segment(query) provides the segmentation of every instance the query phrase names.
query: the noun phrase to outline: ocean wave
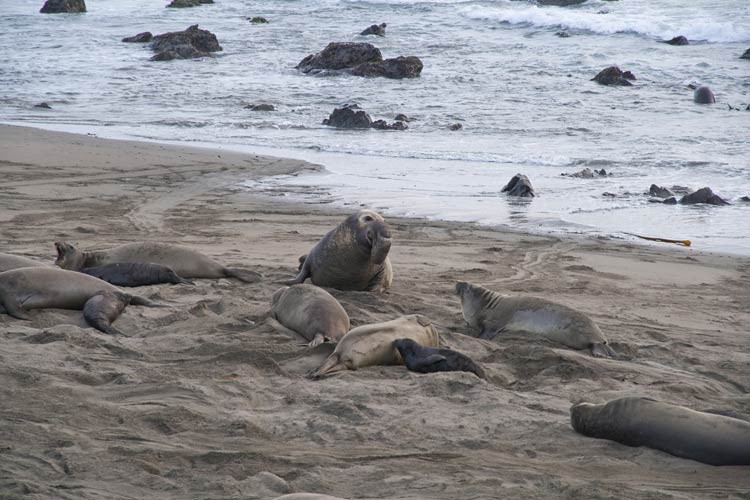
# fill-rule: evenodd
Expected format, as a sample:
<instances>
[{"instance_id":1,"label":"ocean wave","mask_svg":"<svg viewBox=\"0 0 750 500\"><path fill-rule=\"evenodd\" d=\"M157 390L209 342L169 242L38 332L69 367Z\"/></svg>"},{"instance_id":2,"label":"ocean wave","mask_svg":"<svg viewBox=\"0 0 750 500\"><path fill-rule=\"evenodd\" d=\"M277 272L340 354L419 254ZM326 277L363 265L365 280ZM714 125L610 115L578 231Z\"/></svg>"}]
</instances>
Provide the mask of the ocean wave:
<instances>
[{"instance_id":1,"label":"ocean wave","mask_svg":"<svg viewBox=\"0 0 750 500\"><path fill-rule=\"evenodd\" d=\"M730 21L718 21L710 19L675 19L653 12L626 13L621 11L603 14L590 10L573 10L561 8L532 6L519 8L515 7L475 6L461 7L461 14L471 19L484 19L503 23L525 25L549 28L561 28L586 31L601 34L631 33L659 39L667 39L680 34L693 41L702 41L722 43L750 41L750 29L741 27Z\"/></svg>"}]
</instances>

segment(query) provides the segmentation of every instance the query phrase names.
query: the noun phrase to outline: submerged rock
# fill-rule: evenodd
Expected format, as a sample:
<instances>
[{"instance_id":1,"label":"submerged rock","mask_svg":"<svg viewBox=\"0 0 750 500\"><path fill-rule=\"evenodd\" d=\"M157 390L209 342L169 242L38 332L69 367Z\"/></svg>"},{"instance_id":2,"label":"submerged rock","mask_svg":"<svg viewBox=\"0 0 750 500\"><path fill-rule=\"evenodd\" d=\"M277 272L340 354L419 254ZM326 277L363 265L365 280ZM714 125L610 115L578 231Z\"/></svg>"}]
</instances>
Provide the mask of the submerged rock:
<instances>
[{"instance_id":1,"label":"submerged rock","mask_svg":"<svg viewBox=\"0 0 750 500\"><path fill-rule=\"evenodd\" d=\"M448 128L452 131L457 131L462 129L463 127L464 126L460 123L453 123L455 124L451 124Z\"/></svg>"},{"instance_id":2,"label":"submerged rock","mask_svg":"<svg viewBox=\"0 0 750 500\"><path fill-rule=\"evenodd\" d=\"M172 0L172 2L166 7L171 8L186 8L198 6L202 4L214 4L213 0Z\"/></svg>"},{"instance_id":3,"label":"submerged rock","mask_svg":"<svg viewBox=\"0 0 750 500\"><path fill-rule=\"evenodd\" d=\"M275 107L273 105L264 103L261 103L257 104L251 104L244 107L244 109L249 109L252 111L275 111Z\"/></svg>"},{"instance_id":4,"label":"submerged rock","mask_svg":"<svg viewBox=\"0 0 750 500\"><path fill-rule=\"evenodd\" d=\"M49 109L53 109L52 108L49 104L45 102L42 102L33 106L36 108Z\"/></svg>"},{"instance_id":5,"label":"submerged rock","mask_svg":"<svg viewBox=\"0 0 750 500\"><path fill-rule=\"evenodd\" d=\"M374 35L381 36L385 36L385 29L387 25L386 23L381 23L380 25L374 24L370 26L364 30L360 33L361 36Z\"/></svg>"},{"instance_id":6,"label":"submerged rock","mask_svg":"<svg viewBox=\"0 0 750 500\"><path fill-rule=\"evenodd\" d=\"M742 196L740 199L740 201L745 202L750 202L750 196Z\"/></svg>"},{"instance_id":7,"label":"submerged rock","mask_svg":"<svg viewBox=\"0 0 750 500\"><path fill-rule=\"evenodd\" d=\"M568 6L582 4L587 0L537 0L537 4L545 6L555 6L564 7Z\"/></svg>"},{"instance_id":8,"label":"submerged rock","mask_svg":"<svg viewBox=\"0 0 750 500\"><path fill-rule=\"evenodd\" d=\"M143 32L136 35L129 37L123 38L121 42L134 43L144 43L152 41L153 36L151 32Z\"/></svg>"},{"instance_id":9,"label":"submerged rock","mask_svg":"<svg viewBox=\"0 0 750 500\"><path fill-rule=\"evenodd\" d=\"M308 55L295 67L304 73L316 70L339 70L356 66L364 63L373 62L378 62L383 60L380 50L368 43L342 42L331 42L321 51L315 54Z\"/></svg>"},{"instance_id":10,"label":"submerged rock","mask_svg":"<svg viewBox=\"0 0 750 500\"><path fill-rule=\"evenodd\" d=\"M386 121L381 119L382 120L377 120L372 123L371 127L375 129L384 130L405 130L409 127L405 123L401 121L397 121L391 124L387 123Z\"/></svg>"},{"instance_id":11,"label":"submerged rock","mask_svg":"<svg viewBox=\"0 0 750 500\"><path fill-rule=\"evenodd\" d=\"M662 43L664 43L676 46L680 46L689 45L689 43L688 39L684 36L680 35L673 38L669 40L662 41Z\"/></svg>"},{"instance_id":12,"label":"submerged rock","mask_svg":"<svg viewBox=\"0 0 750 500\"><path fill-rule=\"evenodd\" d=\"M402 113L398 114L397 114L394 119L397 121L408 122L412 121L412 118L411 118L406 115Z\"/></svg>"},{"instance_id":13,"label":"submerged rock","mask_svg":"<svg viewBox=\"0 0 750 500\"><path fill-rule=\"evenodd\" d=\"M600 84L605 85L632 86L629 79L635 79L635 76L629 72L624 72L616 66L610 66L599 72L592 80Z\"/></svg>"},{"instance_id":14,"label":"submerged rock","mask_svg":"<svg viewBox=\"0 0 750 500\"><path fill-rule=\"evenodd\" d=\"M575 178L585 178L589 179L591 178L607 176L608 174L605 169L597 170L592 170L587 167L580 171L573 173L563 173L560 175Z\"/></svg>"},{"instance_id":15,"label":"submerged rock","mask_svg":"<svg viewBox=\"0 0 750 500\"><path fill-rule=\"evenodd\" d=\"M534 197L535 193L528 177L519 173L512 177L510 181L503 187L502 192L507 192L508 196L529 197Z\"/></svg>"},{"instance_id":16,"label":"submerged rock","mask_svg":"<svg viewBox=\"0 0 750 500\"><path fill-rule=\"evenodd\" d=\"M571 36L570 33L569 33L565 31L559 31L554 34L557 36L563 38L567 38Z\"/></svg>"},{"instance_id":17,"label":"submerged rock","mask_svg":"<svg viewBox=\"0 0 750 500\"><path fill-rule=\"evenodd\" d=\"M353 129L361 129L370 128L373 122L369 114L363 110L358 109L356 105L352 106L345 106L334 110L327 119L324 119L322 124L338 128Z\"/></svg>"},{"instance_id":18,"label":"submerged rock","mask_svg":"<svg viewBox=\"0 0 750 500\"><path fill-rule=\"evenodd\" d=\"M414 78L419 77L423 68L423 64L419 58L415 56L398 56L400 57L374 62L367 62L344 71L355 76L372 77L384 77L393 79Z\"/></svg>"},{"instance_id":19,"label":"submerged rock","mask_svg":"<svg viewBox=\"0 0 750 500\"><path fill-rule=\"evenodd\" d=\"M663 198L668 198L674 196L672 192L667 188L659 186L652 184L649 189L649 194L656 197Z\"/></svg>"},{"instance_id":20,"label":"submerged rock","mask_svg":"<svg viewBox=\"0 0 750 500\"><path fill-rule=\"evenodd\" d=\"M679 202L681 204L699 204L724 205L729 205L729 203L714 193L709 187L704 187L693 193L684 196Z\"/></svg>"},{"instance_id":21,"label":"submerged rock","mask_svg":"<svg viewBox=\"0 0 750 500\"><path fill-rule=\"evenodd\" d=\"M709 87L705 86L702 86L697 88L694 92L694 102L700 104L712 104L716 102L715 96Z\"/></svg>"},{"instance_id":22,"label":"submerged rock","mask_svg":"<svg viewBox=\"0 0 750 500\"><path fill-rule=\"evenodd\" d=\"M86 8L84 0L47 0L40 10L40 13L81 13L86 12Z\"/></svg>"},{"instance_id":23,"label":"submerged rock","mask_svg":"<svg viewBox=\"0 0 750 500\"><path fill-rule=\"evenodd\" d=\"M750 49L749 47L740 57L742 59L750 59Z\"/></svg>"},{"instance_id":24,"label":"submerged rock","mask_svg":"<svg viewBox=\"0 0 750 500\"><path fill-rule=\"evenodd\" d=\"M673 196L670 197L665 199L664 198L663 203L666 204L671 205L675 205L678 203L676 198Z\"/></svg>"},{"instance_id":25,"label":"submerged rock","mask_svg":"<svg viewBox=\"0 0 750 500\"><path fill-rule=\"evenodd\" d=\"M194 25L183 31L161 34L154 37L152 42L151 47L157 54L150 59L153 61L162 61L176 59L183 59L203 57L212 55L209 53L223 50L219 44L215 35L208 31L199 29L198 25Z\"/></svg>"},{"instance_id":26,"label":"submerged rock","mask_svg":"<svg viewBox=\"0 0 750 500\"><path fill-rule=\"evenodd\" d=\"M261 16L255 16L257 17L248 18L249 22L255 24L267 24L269 21L265 18Z\"/></svg>"}]
</instances>

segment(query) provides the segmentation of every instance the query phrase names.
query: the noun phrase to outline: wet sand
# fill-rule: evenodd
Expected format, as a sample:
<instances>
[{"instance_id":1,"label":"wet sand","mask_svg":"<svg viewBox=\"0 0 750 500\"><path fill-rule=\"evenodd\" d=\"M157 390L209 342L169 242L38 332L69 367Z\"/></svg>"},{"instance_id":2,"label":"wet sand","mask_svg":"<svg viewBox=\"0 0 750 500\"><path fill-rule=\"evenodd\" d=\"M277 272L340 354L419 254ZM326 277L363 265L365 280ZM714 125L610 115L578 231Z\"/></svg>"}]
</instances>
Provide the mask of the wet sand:
<instances>
[{"instance_id":1,"label":"wet sand","mask_svg":"<svg viewBox=\"0 0 750 500\"><path fill-rule=\"evenodd\" d=\"M384 294L333 291L356 326L412 313L424 314L436 323L444 344L472 356L488 372L487 382L467 373L414 374L401 367L373 367L313 382L303 376L332 350L328 344L309 350L298 339L276 331L266 322L275 281L296 273L297 258L348 214L324 205L298 205L239 187L244 179L321 168L298 161L0 126L0 251L54 262L54 241L66 240L88 249L146 240L183 244L201 251L223 263L262 272L264 281L249 285L233 279L197 280L195 285L140 286L136 293L171 305L163 310L130 306L114 324L127 336L114 338L86 326L79 311L33 310L31 322L0 315L0 498L59 499L271 499L288 492L315 492L346 498L420 499L561 498L748 498L750 475L747 467L715 467L646 449L576 435L569 424L569 406L579 401L601 402L622 396L644 396L701 410L726 410L750 418L750 259L668 247L639 246L611 240L579 240L537 236L452 223L389 218L395 237L391 254L395 275L392 289ZM621 357L612 361L515 334L479 341L465 324L452 286L462 279L502 292L541 296L591 314Z\"/></svg>"}]
</instances>

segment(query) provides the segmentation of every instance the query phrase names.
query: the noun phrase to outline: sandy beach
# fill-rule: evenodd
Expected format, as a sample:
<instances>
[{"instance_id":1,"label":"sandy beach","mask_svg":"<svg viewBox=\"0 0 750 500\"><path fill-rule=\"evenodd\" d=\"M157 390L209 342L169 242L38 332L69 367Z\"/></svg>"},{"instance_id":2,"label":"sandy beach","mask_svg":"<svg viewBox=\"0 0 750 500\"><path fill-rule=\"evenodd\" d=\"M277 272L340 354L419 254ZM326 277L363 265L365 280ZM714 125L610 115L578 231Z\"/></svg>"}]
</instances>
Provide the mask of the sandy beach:
<instances>
[{"instance_id":1,"label":"sandy beach","mask_svg":"<svg viewBox=\"0 0 750 500\"><path fill-rule=\"evenodd\" d=\"M80 311L31 310L32 322L0 315L0 499L271 499L289 492L321 493L350 499L655 498L750 498L748 467L714 467L659 452L581 436L570 427L569 407L578 401L602 402L623 396L644 396L693 408L750 418L750 259L680 248L635 245L613 240L558 239L446 222L388 218L393 234L394 286L385 294L331 291L350 315L353 327L418 312L436 323L444 345L472 356L489 374L486 382L468 373L415 374L402 367L370 367L315 382L304 378L332 349L329 344L308 350L299 339L276 331L266 322L275 281L296 274L297 259L348 214L323 205L298 205L240 187L242 180L323 168L300 161L139 142L121 141L0 125L0 250L54 263L54 241L66 240L88 250L137 241L159 241L190 246L225 264L244 267L263 274L263 281L251 285L232 279L198 280L195 285L160 285L137 288L140 295L171 305L164 309L129 306L115 324L126 336L109 336L86 326ZM481 341L465 324L453 286L460 279L501 292L546 297L585 312L598 323L620 358L602 359L550 343L511 335Z\"/></svg>"}]
</instances>

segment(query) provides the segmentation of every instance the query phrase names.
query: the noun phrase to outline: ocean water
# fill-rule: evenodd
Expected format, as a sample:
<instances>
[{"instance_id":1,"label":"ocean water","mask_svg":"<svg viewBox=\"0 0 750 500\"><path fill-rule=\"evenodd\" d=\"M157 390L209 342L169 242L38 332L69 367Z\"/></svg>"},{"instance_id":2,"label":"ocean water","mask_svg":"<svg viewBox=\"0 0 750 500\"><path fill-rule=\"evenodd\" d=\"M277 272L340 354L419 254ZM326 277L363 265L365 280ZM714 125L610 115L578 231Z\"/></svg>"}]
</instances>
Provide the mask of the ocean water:
<instances>
[{"instance_id":1,"label":"ocean water","mask_svg":"<svg viewBox=\"0 0 750 500\"><path fill-rule=\"evenodd\" d=\"M215 0L216 4L187 9L165 9L166 0L87 0L87 14L39 15L42 0L0 0L0 118L3 122L90 133L106 137L178 142L296 157L324 164L326 174L243 182L249 188L343 206L369 205L386 213L503 225L535 232L624 236L624 232L693 241L693 248L750 254L750 204L738 201L750 194L750 72L750 61L738 58L750 45L750 3L746 0L592 0L575 7L541 7L527 1L405 0ZM401 80L306 76L293 68L304 56L321 50L329 41L363 41L379 46L385 57L417 54L425 64L421 78ZM151 52L145 45L120 43L120 39L143 31L158 33L184 29L196 23L216 34L225 51L209 59L149 63ZM336 106L355 102L377 119L392 120L398 112L414 117L407 131L337 131L320 123ZM651 203L645 193L651 184L708 187L732 202L732 206L669 206ZM610 88L589 81L598 71L614 63L638 76L633 88ZM531 200L512 200L499 192L512 175L521 172L530 178L539 196ZM694 105L689 84L709 85L717 96L717 105ZM607 178L575 179L559 175L588 167L610 171ZM362 37L357 34L369 24L387 22L387 37ZM681 48L657 42L680 34L692 42ZM243 106L261 102L275 105L275 112L252 112ZM271 23L253 26L246 17L265 16ZM460 132L447 129L453 122L464 125ZM52 110L33 107L44 100ZM555 36L565 30L571 37Z\"/></svg>"}]
</instances>

